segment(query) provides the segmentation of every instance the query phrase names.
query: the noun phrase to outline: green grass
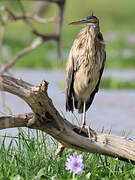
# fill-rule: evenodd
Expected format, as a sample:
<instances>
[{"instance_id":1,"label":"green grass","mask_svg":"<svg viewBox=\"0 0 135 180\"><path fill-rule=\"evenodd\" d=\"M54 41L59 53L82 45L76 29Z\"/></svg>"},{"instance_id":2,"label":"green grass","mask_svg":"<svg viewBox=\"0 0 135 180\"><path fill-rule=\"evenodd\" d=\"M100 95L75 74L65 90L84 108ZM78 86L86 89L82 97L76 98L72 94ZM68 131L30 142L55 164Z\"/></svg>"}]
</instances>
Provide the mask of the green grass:
<instances>
[{"instance_id":1,"label":"green grass","mask_svg":"<svg viewBox=\"0 0 135 180\"><path fill-rule=\"evenodd\" d=\"M5 136L1 141L0 150L0 180L28 180L32 179L39 180L43 179L46 180L50 179L59 180L71 180L73 176L69 171L65 170L65 166L66 160L69 155L73 154L74 150L65 150L61 158L54 154L57 147L57 143L50 140L47 135L40 131L36 131L36 136L30 136L30 129L27 134L19 127L17 137L11 137L8 147L4 145L8 137ZM106 180L121 179L125 180L130 179L135 179L135 167L130 163L123 162L106 156L98 155L94 154L84 153L78 151L78 153L83 155L83 162L85 166L84 173L81 175L76 175L75 178L76 180L87 179L97 180L98 179Z\"/></svg>"},{"instance_id":2,"label":"green grass","mask_svg":"<svg viewBox=\"0 0 135 180\"><path fill-rule=\"evenodd\" d=\"M82 27L78 26L74 27L68 26L68 23L74 20L78 20L83 18L89 15L92 10L100 19L101 26L101 30L104 34L107 32L114 32L118 33L118 39L111 41L107 41L107 57L106 68L135 68L135 53L133 56L126 58L122 55L123 50L129 48L134 52L135 44L131 44L127 41L126 36L134 32L134 10L135 2L134 0L130 0L130 4L126 1L121 0L117 1L117 0L112 1L104 0L100 1L96 0L85 0L85 4L83 0L68 0L65 8L63 25L62 32L62 45L63 59L64 63L62 68L65 68L65 66L69 51L72 45L73 41ZM10 58L15 56L20 50L28 46L33 40L35 36L30 34L28 29L26 25L21 21L17 21L13 23L9 22L6 28L6 32L4 40L4 46L5 48L0 50L0 62L3 63L7 62ZM57 68L57 60L56 43L52 41L53 42L48 42L41 46L37 49L21 58L16 64L16 67L47 68ZM34 25L41 33L48 32L53 32L55 26L51 23L47 24L37 24L32 21ZM57 12L57 8L55 4L51 4L47 11L44 13L43 17L50 17L55 16ZM10 2L10 6L15 12L19 12L19 8L15 1L13 6ZM28 9L31 2L23 1L25 8ZM0 6L4 5L0 1Z\"/></svg>"},{"instance_id":3,"label":"green grass","mask_svg":"<svg viewBox=\"0 0 135 180\"><path fill-rule=\"evenodd\" d=\"M135 80L127 81L125 81L121 79L106 78L103 78L101 79L100 88L107 89L135 89ZM65 89L65 82L62 82L59 84L61 88Z\"/></svg>"},{"instance_id":4,"label":"green grass","mask_svg":"<svg viewBox=\"0 0 135 180\"><path fill-rule=\"evenodd\" d=\"M101 88L106 89L135 89L135 80L130 81L126 81L119 79L105 78L104 77L101 81L100 86Z\"/></svg>"}]
</instances>

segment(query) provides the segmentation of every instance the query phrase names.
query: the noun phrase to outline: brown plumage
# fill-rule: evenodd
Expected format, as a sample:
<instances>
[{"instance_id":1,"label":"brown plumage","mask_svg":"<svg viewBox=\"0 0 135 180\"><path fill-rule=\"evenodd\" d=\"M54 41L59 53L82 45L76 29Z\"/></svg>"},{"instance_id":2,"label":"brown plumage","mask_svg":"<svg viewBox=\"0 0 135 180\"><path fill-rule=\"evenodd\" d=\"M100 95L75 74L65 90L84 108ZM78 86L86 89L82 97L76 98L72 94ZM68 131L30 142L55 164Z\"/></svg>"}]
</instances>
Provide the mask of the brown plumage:
<instances>
[{"instance_id":1,"label":"brown plumage","mask_svg":"<svg viewBox=\"0 0 135 180\"><path fill-rule=\"evenodd\" d=\"M81 21L79 21L71 23L72 24L86 24L86 27L80 32L75 40L71 49L67 63L66 70L66 110L71 111L73 112L74 108L78 109L78 112L81 113L83 112L84 114L83 124L85 125L85 113L88 109L92 103L95 95L98 91L99 85L103 71L104 67L105 59L106 59L105 44L103 38L103 37L100 31L99 22L98 18L92 15Z\"/></svg>"}]
</instances>

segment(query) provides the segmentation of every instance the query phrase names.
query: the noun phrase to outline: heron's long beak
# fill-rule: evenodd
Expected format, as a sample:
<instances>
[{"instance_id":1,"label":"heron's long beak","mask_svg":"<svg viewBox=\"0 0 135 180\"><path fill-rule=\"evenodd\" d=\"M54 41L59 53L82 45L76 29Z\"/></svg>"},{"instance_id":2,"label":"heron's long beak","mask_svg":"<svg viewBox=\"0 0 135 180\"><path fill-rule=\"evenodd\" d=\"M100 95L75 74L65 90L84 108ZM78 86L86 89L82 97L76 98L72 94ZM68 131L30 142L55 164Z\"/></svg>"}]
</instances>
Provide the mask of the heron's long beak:
<instances>
[{"instance_id":1,"label":"heron's long beak","mask_svg":"<svg viewBox=\"0 0 135 180\"><path fill-rule=\"evenodd\" d=\"M83 19L83 20L72 22L68 25L80 25L89 23L92 24L96 23L95 19Z\"/></svg>"},{"instance_id":2,"label":"heron's long beak","mask_svg":"<svg viewBox=\"0 0 135 180\"><path fill-rule=\"evenodd\" d=\"M81 20L79 21L75 21L68 24L70 25L79 25L86 24L88 22L85 20Z\"/></svg>"}]
</instances>

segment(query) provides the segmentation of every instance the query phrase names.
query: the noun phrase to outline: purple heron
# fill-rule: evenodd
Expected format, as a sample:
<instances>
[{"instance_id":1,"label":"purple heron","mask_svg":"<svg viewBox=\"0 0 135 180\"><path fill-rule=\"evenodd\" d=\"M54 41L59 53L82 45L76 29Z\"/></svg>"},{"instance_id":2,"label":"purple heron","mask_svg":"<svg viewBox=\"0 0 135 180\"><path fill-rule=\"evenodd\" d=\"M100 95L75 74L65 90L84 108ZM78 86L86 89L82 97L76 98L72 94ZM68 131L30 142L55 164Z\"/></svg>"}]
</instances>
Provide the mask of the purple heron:
<instances>
[{"instance_id":1,"label":"purple heron","mask_svg":"<svg viewBox=\"0 0 135 180\"><path fill-rule=\"evenodd\" d=\"M106 56L105 43L102 35L100 31L99 20L97 17L92 14L92 15L80 21L76 21L69 24L72 25L85 25L84 29L79 33L77 37L74 41L71 49L67 63L66 70L66 111L74 111L74 107L77 109L79 113L83 113L82 127L85 128L86 124L86 112L92 103L95 95L98 91L100 82L104 67Z\"/></svg>"}]
</instances>

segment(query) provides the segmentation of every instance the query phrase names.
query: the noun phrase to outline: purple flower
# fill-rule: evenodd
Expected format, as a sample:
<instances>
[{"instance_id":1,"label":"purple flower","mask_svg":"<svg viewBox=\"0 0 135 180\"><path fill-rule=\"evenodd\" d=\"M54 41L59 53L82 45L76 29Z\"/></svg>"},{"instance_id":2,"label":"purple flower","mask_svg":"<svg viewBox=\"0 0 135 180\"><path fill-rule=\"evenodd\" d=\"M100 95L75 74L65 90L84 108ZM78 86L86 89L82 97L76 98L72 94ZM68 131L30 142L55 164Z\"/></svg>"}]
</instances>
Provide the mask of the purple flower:
<instances>
[{"instance_id":1,"label":"purple flower","mask_svg":"<svg viewBox=\"0 0 135 180\"><path fill-rule=\"evenodd\" d=\"M82 155L78 155L77 152L74 152L73 156L69 156L69 158L67 158L66 166L66 170L70 170L70 172L73 172L77 174L82 174L83 172L84 166L83 162Z\"/></svg>"}]
</instances>

